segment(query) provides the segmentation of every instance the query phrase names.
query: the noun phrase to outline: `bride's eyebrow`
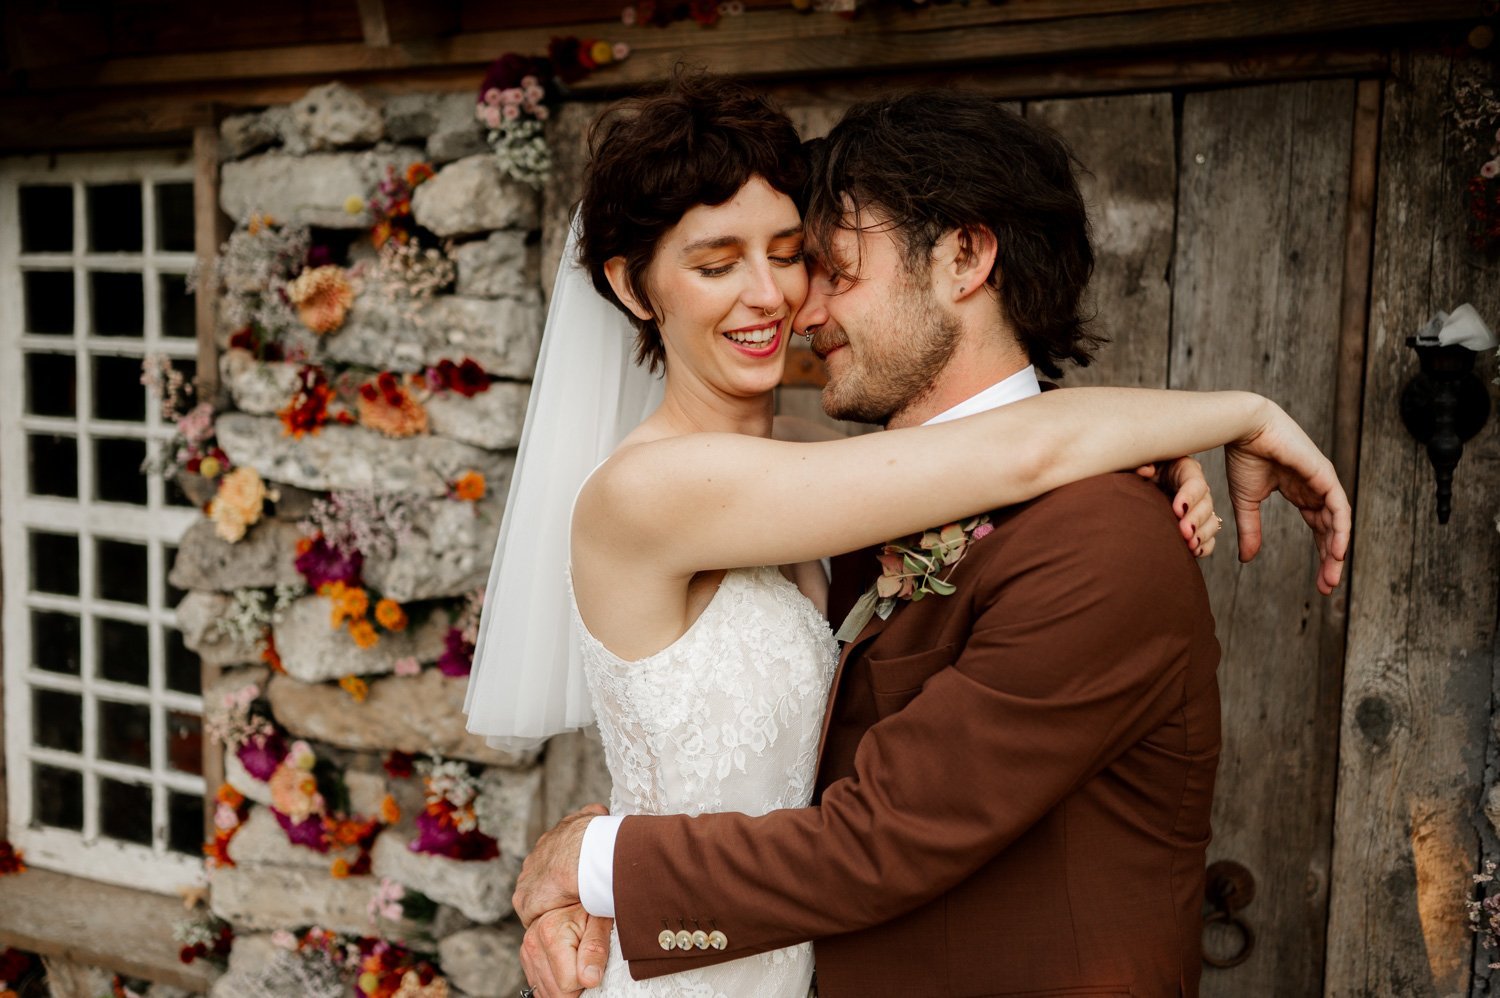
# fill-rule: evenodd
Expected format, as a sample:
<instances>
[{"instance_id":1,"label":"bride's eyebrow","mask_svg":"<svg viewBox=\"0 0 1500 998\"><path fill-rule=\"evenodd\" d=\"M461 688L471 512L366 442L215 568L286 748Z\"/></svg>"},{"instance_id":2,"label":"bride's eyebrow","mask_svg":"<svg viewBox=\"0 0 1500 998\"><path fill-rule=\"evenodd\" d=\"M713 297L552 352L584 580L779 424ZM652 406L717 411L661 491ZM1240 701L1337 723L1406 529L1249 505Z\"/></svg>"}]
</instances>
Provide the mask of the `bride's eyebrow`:
<instances>
[{"instance_id":1,"label":"bride's eyebrow","mask_svg":"<svg viewBox=\"0 0 1500 998\"><path fill-rule=\"evenodd\" d=\"M740 236L726 235L697 240L685 245L679 255L686 255L699 251L744 246L744 241ZM773 241L800 236L804 230L801 224L777 232L771 237Z\"/></svg>"}]
</instances>

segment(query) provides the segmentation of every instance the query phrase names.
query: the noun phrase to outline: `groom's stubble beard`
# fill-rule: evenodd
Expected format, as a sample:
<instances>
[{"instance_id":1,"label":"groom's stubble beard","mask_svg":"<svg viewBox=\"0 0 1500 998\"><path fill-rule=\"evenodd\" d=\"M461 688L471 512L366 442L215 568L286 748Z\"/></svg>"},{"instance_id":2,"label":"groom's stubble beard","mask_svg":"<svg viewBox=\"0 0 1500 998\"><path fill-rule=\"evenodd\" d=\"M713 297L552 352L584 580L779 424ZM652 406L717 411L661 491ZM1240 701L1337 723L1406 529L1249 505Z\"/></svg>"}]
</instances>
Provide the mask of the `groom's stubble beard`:
<instances>
[{"instance_id":1,"label":"groom's stubble beard","mask_svg":"<svg viewBox=\"0 0 1500 998\"><path fill-rule=\"evenodd\" d=\"M870 330L860 337L858 347L850 346L840 374L825 385L821 398L824 411L832 418L885 425L898 413L921 401L932 389L954 353L963 331L959 320L941 310L930 288L904 279L879 330ZM822 352L849 341L844 330L830 320L815 333L812 345Z\"/></svg>"}]
</instances>

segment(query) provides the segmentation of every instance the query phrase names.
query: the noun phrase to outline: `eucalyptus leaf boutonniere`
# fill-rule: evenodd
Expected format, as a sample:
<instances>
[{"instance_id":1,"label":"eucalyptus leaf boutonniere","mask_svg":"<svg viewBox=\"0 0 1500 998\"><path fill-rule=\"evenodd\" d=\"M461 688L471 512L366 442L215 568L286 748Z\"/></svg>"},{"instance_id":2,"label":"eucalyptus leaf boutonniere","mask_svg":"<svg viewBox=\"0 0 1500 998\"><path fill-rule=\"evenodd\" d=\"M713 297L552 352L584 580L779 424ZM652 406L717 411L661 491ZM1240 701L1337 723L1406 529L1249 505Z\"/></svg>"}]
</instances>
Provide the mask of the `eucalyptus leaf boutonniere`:
<instances>
[{"instance_id":1,"label":"eucalyptus leaf boutonniere","mask_svg":"<svg viewBox=\"0 0 1500 998\"><path fill-rule=\"evenodd\" d=\"M986 536L994 530L986 514L917 533L884 545L878 557L882 571L876 581L857 601L835 635L837 641L853 641L875 614L886 620L894 609L897 598L917 602L929 595L949 596L957 589L948 579L954 567L963 559L972 543Z\"/></svg>"}]
</instances>

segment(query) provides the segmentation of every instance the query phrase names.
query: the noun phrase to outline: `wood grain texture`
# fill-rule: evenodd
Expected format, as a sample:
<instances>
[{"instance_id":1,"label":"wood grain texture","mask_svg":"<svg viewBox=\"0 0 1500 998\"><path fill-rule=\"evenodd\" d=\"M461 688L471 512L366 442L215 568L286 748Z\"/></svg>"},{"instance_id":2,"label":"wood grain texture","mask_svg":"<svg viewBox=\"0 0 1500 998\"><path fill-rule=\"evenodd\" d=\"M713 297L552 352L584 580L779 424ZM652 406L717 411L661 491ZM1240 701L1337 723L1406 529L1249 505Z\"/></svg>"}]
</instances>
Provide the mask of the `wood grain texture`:
<instances>
[{"instance_id":1,"label":"wood grain texture","mask_svg":"<svg viewBox=\"0 0 1500 998\"><path fill-rule=\"evenodd\" d=\"M1168 93L1035 102L1026 107L1026 116L1056 131L1068 142L1084 169L1079 182L1089 206L1097 264L1090 288L1097 329L1110 339L1088 368L1068 368L1063 384L1166 387L1171 316L1171 290L1168 280L1175 222L1176 162L1172 98Z\"/></svg>"},{"instance_id":2,"label":"wood grain texture","mask_svg":"<svg viewBox=\"0 0 1500 998\"><path fill-rule=\"evenodd\" d=\"M1404 0L1323 0L1315 5L1295 0L1263 0L1257 3L1201 2L1141 11L1100 4L1096 15L1013 20L1013 4L947 5L925 11L855 19L803 16L791 10L756 11L753 15L727 19L708 32L688 22L665 28L623 28L616 20L577 26L578 34L625 41L633 47L632 58L577 83L576 91L604 89L666 77L680 60L710 66L721 73L757 77L840 70L952 65L1002 59L1159 48L1165 46L1362 31L1473 18L1473 0L1433 0L1418 7ZM178 53L108 59L84 66L36 69L27 79L33 91L105 88L218 80L358 74L459 64L482 66L504 51L544 51L554 29L533 28L508 31L470 33L376 49L361 42L272 46L250 50Z\"/></svg>"},{"instance_id":3,"label":"wood grain texture","mask_svg":"<svg viewBox=\"0 0 1500 998\"><path fill-rule=\"evenodd\" d=\"M1500 567L1494 484L1500 471L1500 438L1494 418L1467 447L1455 477L1452 521L1437 525L1432 467L1399 420L1398 395L1419 366L1403 340L1438 311L1468 300L1491 321L1500 314L1500 266L1466 248L1462 186L1477 165L1459 153L1444 116L1455 74L1477 70L1437 54L1403 57L1384 95L1360 471L1343 707L1326 994L1329 998L1408 998L1470 994L1472 943L1460 903L1479 862L1478 812L1490 718ZM1494 377L1493 353L1479 364L1484 380Z\"/></svg>"},{"instance_id":4,"label":"wood grain texture","mask_svg":"<svg viewBox=\"0 0 1500 998\"><path fill-rule=\"evenodd\" d=\"M1187 94L1182 109L1170 383L1177 388L1246 388L1278 400L1325 450L1331 445L1354 83L1326 81ZM1203 565L1224 656L1219 668L1225 729L1209 859L1232 859L1248 867L1257 881L1257 898L1242 915L1259 937L1250 961L1232 970L1205 969L1204 996L1309 995L1320 988L1331 817L1327 788L1335 759L1335 731L1317 724L1326 700L1337 698L1340 662L1324 660L1320 624L1329 607L1314 587L1316 560L1304 525L1293 507L1276 499L1265 510L1265 547L1255 563L1238 565L1226 531L1224 553ZM1203 458L1217 496L1226 496L1220 451ZM1236 942L1232 936L1207 934L1204 945L1221 951Z\"/></svg>"}]
</instances>

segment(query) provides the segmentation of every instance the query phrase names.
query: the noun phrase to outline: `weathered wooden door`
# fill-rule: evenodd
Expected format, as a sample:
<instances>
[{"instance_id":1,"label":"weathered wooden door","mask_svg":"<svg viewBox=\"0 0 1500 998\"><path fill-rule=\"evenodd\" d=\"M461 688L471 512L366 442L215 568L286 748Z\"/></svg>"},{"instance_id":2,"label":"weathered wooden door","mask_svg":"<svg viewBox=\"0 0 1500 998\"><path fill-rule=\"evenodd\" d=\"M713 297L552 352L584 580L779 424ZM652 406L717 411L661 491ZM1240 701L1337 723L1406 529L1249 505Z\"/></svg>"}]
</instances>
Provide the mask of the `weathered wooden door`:
<instances>
[{"instance_id":1,"label":"weathered wooden door","mask_svg":"<svg viewBox=\"0 0 1500 998\"><path fill-rule=\"evenodd\" d=\"M1356 83L1336 79L1194 92L1060 99L1020 104L1021 112L1063 134L1084 166L1099 262L1093 286L1100 327L1112 338L1092 367L1069 374L1064 383L1256 390L1279 401L1328 452L1334 448L1335 401ZM1205 996L1313 995L1321 991L1345 598L1323 599L1313 585L1315 560L1299 515L1282 503L1268 510L1265 552L1252 565L1238 565L1231 541L1204 567L1223 647L1224 740L1210 860L1231 859L1251 871L1258 895L1238 916L1254 931L1255 943L1245 963L1231 969L1205 968ZM837 120L837 105L793 103L790 110L800 126L816 135ZM1216 922L1204 940L1212 952L1232 957L1243 941L1236 931ZM782 409L814 410L815 388L784 387ZM1208 461L1220 504L1227 505L1217 454Z\"/></svg>"}]
</instances>

